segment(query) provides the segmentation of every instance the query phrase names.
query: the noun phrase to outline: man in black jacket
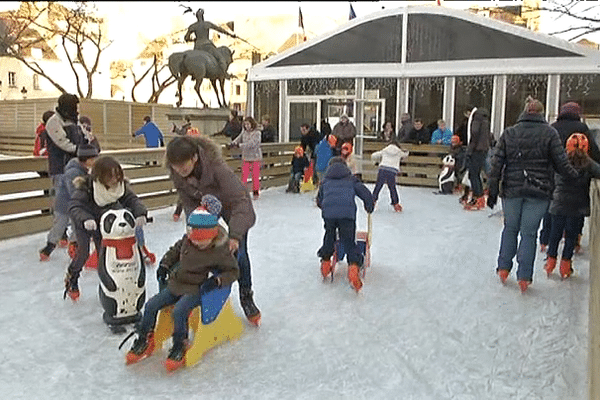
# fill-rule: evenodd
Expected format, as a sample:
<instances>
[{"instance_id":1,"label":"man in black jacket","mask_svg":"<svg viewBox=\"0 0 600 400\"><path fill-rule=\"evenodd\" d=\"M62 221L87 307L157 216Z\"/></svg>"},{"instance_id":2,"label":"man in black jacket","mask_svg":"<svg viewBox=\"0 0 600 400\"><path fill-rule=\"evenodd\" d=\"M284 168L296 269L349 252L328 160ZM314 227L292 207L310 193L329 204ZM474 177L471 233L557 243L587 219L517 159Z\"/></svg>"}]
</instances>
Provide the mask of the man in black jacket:
<instances>
[{"instance_id":1,"label":"man in black jacket","mask_svg":"<svg viewBox=\"0 0 600 400\"><path fill-rule=\"evenodd\" d=\"M517 278L522 292L526 291L532 280L536 248L537 232L541 221L549 206L553 190L553 177L555 170L566 177L576 178L579 174L569 163L557 131L547 123L543 116L544 106L537 100L533 99L528 102L516 125L506 128L498 140L493 156L489 181L489 194L487 205L493 209L498 196L502 197L502 207L504 215L504 224L499 251L497 273L504 284L512 268L515 255L518 263ZM500 182L502 189L500 193Z\"/></svg>"}]
</instances>

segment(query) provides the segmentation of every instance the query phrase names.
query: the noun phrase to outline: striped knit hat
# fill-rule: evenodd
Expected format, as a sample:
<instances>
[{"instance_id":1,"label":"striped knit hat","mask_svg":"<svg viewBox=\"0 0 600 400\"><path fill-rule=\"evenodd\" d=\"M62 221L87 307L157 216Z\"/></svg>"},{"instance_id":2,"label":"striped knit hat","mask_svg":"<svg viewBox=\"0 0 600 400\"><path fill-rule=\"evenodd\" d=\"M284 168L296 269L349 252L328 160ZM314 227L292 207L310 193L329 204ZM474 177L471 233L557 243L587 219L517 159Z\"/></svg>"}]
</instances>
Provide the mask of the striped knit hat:
<instances>
[{"instance_id":1,"label":"striped knit hat","mask_svg":"<svg viewBox=\"0 0 600 400\"><path fill-rule=\"evenodd\" d=\"M215 196L209 195L205 195L202 199L201 203L202 205L193 211L188 218L187 223L187 235L190 240L202 240L215 238L218 234L218 220L221 209L221 204Z\"/></svg>"}]
</instances>

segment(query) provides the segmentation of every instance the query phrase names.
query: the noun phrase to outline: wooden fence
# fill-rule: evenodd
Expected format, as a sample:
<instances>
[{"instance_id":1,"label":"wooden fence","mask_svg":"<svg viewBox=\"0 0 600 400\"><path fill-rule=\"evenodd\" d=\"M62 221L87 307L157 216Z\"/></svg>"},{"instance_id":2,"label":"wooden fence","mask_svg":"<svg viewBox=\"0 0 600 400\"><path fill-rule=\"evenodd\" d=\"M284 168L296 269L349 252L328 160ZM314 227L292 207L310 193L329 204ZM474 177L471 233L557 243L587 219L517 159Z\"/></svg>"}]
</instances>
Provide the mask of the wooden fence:
<instances>
[{"instance_id":1,"label":"wooden fence","mask_svg":"<svg viewBox=\"0 0 600 400\"><path fill-rule=\"evenodd\" d=\"M589 227L589 257L590 263L589 268L590 282L588 331L589 333L588 381L589 393L589 400L596 400L600 399L600 180L593 179L590 190L591 208L591 215L588 219Z\"/></svg>"},{"instance_id":2,"label":"wooden fence","mask_svg":"<svg viewBox=\"0 0 600 400\"><path fill-rule=\"evenodd\" d=\"M52 183L47 174L47 162L45 158L32 156L0 158L0 240L4 239L48 230L52 223L52 198L51 193ZM142 198L149 209L168 206L176 203L177 196L164 165L164 148L152 149L141 148L137 149L103 150L102 155L111 155L123 165L126 177L131 181L133 190ZM398 176L397 182L405 185L436 186L441 163L441 157L449 150L442 146L422 146L406 145L411 154L404 164L402 176ZM289 179L293 150L299 143L271 143L262 145L263 157L263 166L261 170L261 188L265 188L286 185ZM363 179L367 182L373 182L376 177L376 166L369 161L371 153L382 148L384 143L373 142L365 145ZM227 150L223 147L223 152L226 163L241 177L241 163L239 149ZM216 140L223 142L222 138Z\"/></svg>"},{"instance_id":3,"label":"wooden fence","mask_svg":"<svg viewBox=\"0 0 600 400\"><path fill-rule=\"evenodd\" d=\"M53 198L51 194L52 183L47 174L47 159L42 157L26 156L0 158L0 240L49 230L52 224L52 204ZM140 149L102 151L101 155L110 155L119 161L123 166L126 176L132 184L132 189L150 210L175 204L177 200L177 195L164 164L165 148L151 149L142 148ZM261 188L285 185L289 178L293 149L298 144L289 143L285 144L263 144L264 165L261 171ZM239 176L241 172L241 162L237 151L224 150L224 156L227 163Z\"/></svg>"},{"instance_id":4,"label":"wooden fence","mask_svg":"<svg viewBox=\"0 0 600 400\"><path fill-rule=\"evenodd\" d=\"M172 125L167 116L174 109L171 105L159 104L136 103L108 100L99 100L81 99L79 106L80 115L85 115L91 118L94 133L105 150L141 148L145 148L145 143L142 137L134 139L130 135L142 126L144 116L150 116L160 129L164 132L171 132ZM55 109L57 104L57 98L41 99L7 100L0 102L0 154L17 155L24 156L32 154L36 128L40 122L42 114L46 111Z\"/></svg>"}]
</instances>

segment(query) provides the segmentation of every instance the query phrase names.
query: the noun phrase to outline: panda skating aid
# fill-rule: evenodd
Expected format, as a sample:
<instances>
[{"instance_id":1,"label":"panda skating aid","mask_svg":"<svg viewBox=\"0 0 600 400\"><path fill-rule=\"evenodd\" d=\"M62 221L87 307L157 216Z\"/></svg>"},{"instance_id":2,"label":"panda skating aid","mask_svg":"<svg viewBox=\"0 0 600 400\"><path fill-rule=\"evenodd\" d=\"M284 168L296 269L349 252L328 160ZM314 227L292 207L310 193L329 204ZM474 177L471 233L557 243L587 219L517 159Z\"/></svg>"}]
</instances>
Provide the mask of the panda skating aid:
<instances>
[{"instance_id":1,"label":"panda skating aid","mask_svg":"<svg viewBox=\"0 0 600 400\"><path fill-rule=\"evenodd\" d=\"M99 290L99 297L104 310L103 319L113 333L123 333L127 330L123 325L137 322L141 317L141 310L145 301L145 281L146 277L142 254L135 237L135 220L132 213L124 209L118 210L109 210L102 215L100 222L100 227L102 235L102 245L99 255L98 275L100 279Z\"/></svg>"}]
</instances>

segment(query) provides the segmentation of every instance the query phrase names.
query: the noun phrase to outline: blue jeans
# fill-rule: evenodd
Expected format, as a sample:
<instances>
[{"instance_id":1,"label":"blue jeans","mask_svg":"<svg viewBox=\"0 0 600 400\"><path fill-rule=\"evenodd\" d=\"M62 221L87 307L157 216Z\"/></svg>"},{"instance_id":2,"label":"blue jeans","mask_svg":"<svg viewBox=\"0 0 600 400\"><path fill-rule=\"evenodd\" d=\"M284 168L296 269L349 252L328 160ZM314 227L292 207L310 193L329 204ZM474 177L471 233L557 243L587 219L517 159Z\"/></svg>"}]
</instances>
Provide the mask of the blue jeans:
<instances>
[{"instance_id":1,"label":"blue jeans","mask_svg":"<svg viewBox=\"0 0 600 400\"><path fill-rule=\"evenodd\" d=\"M537 234L540 223L550 204L550 200L546 199L524 198L510 198L502 200L504 217L504 227L502 232L500 249L498 259L498 269L505 269L511 271L513 260L516 254L518 264L517 279L522 280L531 281L533 274L533 266L535 258ZM520 233L520 240L517 239Z\"/></svg>"},{"instance_id":2,"label":"blue jeans","mask_svg":"<svg viewBox=\"0 0 600 400\"><path fill-rule=\"evenodd\" d=\"M199 287L197 294L192 295L188 294L180 296L172 294L166 287L150 299L145 305L144 313L140 324L140 334L145 335L154 330L156 323L158 312L162 309L170 305L175 305L172 312L172 317L174 325L173 336L173 341L182 341L187 338L189 329L188 324L189 313L196 307L200 305L202 299Z\"/></svg>"},{"instance_id":3,"label":"blue jeans","mask_svg":"<svg viewBox=\"0 0 600 400\"><path fill-rule=\"evenodd\" d=\"M240 272L238 283L240 289L251 289L252 284L251 277L251 267L247 249L248 233L246 233L240 242L238 250L237 259Z\"/></svg>"},{"instance_id":4,"label":"blue jeans","mask_svg":"<svg viewBox=\"0 0 600 400\"><path fill-rule=\"evenodd\" d=\"M396 188L396 173L391 170L380 168L379 167L377 179L373 192L373 197L374 201L377 201L380 192L384 184L388 187L390 194L391 204L394 205L399 203L399 199L398 194Z\"/></svg>"},{"instance_id":5,"label":"blue jeans","mask_svg":"<svg viewBox=\"0 0 600 400\"><path fill-rule=\"evenodd\" d=\"M565 241L562 254L562 259L572 260L574 250L580 230L580 222L581 218L577 216L551 215L551 232L548 244L548 248L547 255L553 257L557 257L559 243L562 238L564 231Z\"/></svg>"}]
</instances>

